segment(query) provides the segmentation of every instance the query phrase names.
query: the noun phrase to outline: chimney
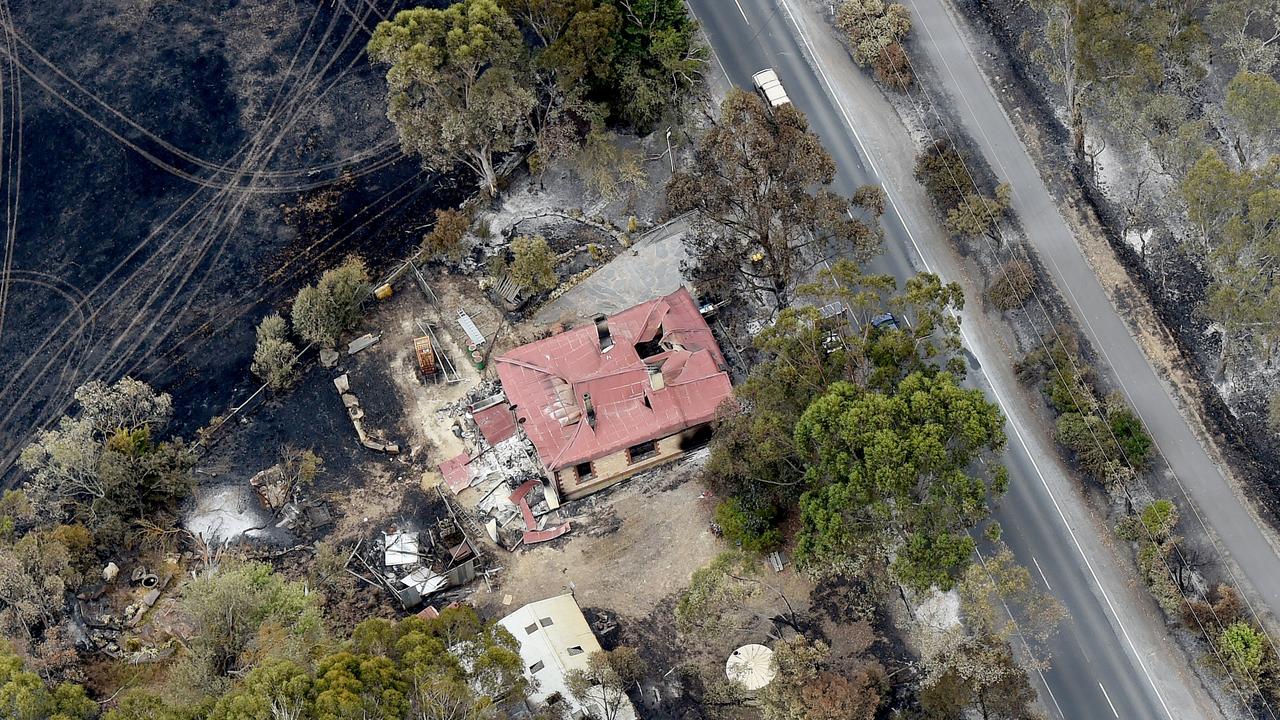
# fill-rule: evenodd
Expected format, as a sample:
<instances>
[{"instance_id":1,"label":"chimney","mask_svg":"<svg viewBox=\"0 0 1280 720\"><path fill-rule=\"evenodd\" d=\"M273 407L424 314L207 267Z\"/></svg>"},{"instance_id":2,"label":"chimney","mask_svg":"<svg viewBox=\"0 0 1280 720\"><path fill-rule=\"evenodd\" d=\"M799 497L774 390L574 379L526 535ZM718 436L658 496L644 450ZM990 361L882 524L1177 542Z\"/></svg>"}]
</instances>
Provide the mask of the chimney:
<instances>
[{"instance_id":1,"label":"chimney","mask_svg":"<svg viewBox=\"0 0 1280 720\"><path fill-rule=\"evenodd\" d=\"M656 391L661 390L665 387L665 380L662 374L660 365L647 365L646 367L648 374L649 383L652 390Z\"/></svg>"},{"instance_id":2,"label":"chimney","mask_svg":"<svg viewBox=\"0 0 1280 720\"><path fill-rule=\"evenodd\" d=\"M608 317L602 314L595 317L594 321L598 334L601 353L609 351L614 345L608 325Z\"/></svg>"},{"instance_id":3,"label":"chimney","mask_svg":"<svg viewBox=\"0 0 1280 720\"><path fill-rule=\"evenodd\" d=\"M583 402L586 416L589 427L594 430L596 425L596 413L591 398L590 393L583 393Z\"/></svg>"}]
</instances>

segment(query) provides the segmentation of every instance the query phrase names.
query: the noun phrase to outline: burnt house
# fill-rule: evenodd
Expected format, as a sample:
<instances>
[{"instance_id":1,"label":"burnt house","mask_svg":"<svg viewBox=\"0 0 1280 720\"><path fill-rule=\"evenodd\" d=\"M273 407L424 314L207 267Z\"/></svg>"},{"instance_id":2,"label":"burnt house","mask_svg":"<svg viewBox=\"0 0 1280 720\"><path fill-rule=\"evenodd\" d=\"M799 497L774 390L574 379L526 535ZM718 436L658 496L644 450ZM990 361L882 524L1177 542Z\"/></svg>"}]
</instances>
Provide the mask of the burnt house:
<instances>
[{"instance_id":1,"label":"burnt house","mask_svg":"<svg viewBox=\"0 0 1280 720\"><path fill-rule=\"evenodd\" d=\"M497 358L498 375L519 427L534 445L548 481L560 499L572 500L609 486L636 473L675 459L706 442L719 404L732 396L731 384L721 350L687 288L675 292L517 348Z\"/></svg>"}]
</instances>

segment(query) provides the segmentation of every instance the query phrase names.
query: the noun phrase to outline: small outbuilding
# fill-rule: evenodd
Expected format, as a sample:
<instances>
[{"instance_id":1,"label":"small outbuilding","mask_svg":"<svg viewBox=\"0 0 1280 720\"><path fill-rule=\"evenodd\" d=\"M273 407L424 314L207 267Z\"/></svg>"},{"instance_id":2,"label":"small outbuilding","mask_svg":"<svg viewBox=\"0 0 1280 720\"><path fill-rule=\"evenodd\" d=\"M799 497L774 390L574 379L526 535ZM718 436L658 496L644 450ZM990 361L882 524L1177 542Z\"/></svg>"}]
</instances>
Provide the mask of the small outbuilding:
<instances>
[{"instance_id":1,"label":"small outbuilding","mask_svg":"<svg viewBox=\"0 0 1280 720\"><path fill-rule=\"evenodd\" d=\"M500 620L500 624L518 640L525 673L532 689L529 699L537 705L565 705L565 717L604 717L599 698L584 701L574 696L568 688L567 675L574 670L586 670L591 653L601 651L601 646L572 594L565 594L525 605ZM614 720L635 720L637 716L634 707L623 697Z\"/></svg>"}]
</instances>

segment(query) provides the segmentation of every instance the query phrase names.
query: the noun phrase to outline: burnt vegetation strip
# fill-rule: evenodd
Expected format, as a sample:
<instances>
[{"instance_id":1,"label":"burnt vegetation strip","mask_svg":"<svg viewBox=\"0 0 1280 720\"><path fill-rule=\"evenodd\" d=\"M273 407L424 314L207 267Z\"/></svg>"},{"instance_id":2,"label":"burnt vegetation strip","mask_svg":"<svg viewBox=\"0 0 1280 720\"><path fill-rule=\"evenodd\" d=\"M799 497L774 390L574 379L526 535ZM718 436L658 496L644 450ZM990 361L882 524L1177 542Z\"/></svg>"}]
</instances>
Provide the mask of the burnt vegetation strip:
<instances>
[{"instance_id":1,"label":"burnt vegetation strip","mask_svg":"<svg viewBox=\"0 0 1280 720\"><path fill-rule=\"evenodd\" d=\"M1060 92L1047 83L1029 56L1021 34L1038 20L1028 8L1013 9L999 0L957 0L960 7L970 9L969 16L981 19L982 29L991 36L1003 52L988 58L998 65L1000 74L1013 80L1007 87L1014 91L1015 105L1024 110L1045 139L1034 146L1049 162L1070 168L1070 183L1051 173L1045 179L1068 199L1075 193L1096 219L1105 237L1126 271L1152 307L1181 354L1180 368L1197 384L1199 409L1231 458L1233 466L1250 489L1250 498L1273 526L1280 524L1280 448L1265 423L1251 422L1231 410L1213 381L1212 357L1218 357L1220 342L1206 332L1209 322L1196 310L1204 300L1209 281L1204 271L1176 247L1165 249L1158 273L1121 234L1124 209L1105 196L1093 171L1071 157L1071 132L1055 116L1052 103L1060 101Z\"/></svg>"}]
</instances>

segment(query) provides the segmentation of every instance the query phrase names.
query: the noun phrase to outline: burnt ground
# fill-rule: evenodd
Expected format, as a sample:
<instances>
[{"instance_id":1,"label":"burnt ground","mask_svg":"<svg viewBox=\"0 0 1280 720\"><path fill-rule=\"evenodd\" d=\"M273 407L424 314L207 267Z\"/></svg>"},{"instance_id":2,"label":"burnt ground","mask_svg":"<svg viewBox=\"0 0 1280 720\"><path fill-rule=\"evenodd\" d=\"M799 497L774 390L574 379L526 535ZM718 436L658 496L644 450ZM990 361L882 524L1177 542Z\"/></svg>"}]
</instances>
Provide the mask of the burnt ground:
<instances>
[{"instance_id":1,"label":"burnt ground","mask_svg":"<svg viewBox=\"0 0 1280 720\"><path fill-rule=\"evenodd\" d=\"M1061 96L1030 60L1020 42L1022 33L1033 29L1034 13L1024 4L993 0L958 0L957 5L967 16L976 19L992 52L982 54L994 74L1010 81L1003 85L1005 103L1019 109L1018 116L1033 127L1038 140L1034 149L1054 165L1072 168L1070 176L1045 175L1046 181L1060 197L1077 197L1084 213L1093 216L1115 255L1176 346L1180 357L1174 359L1175 370L1189 379L1197 409L1250 492L1251 499L1274 527L1280 524L1280 447L1261 422L1249 422L1249 416L1257 417L1266 401L1264 392L1244 401L1234 410L1226 404L1214 383L1219 354L1218 340L1197 312L1208 282L1196 263L1182 255L1174 242L1160 242L1146 261L1119 235L1124 211L1104 195L1095 178L1072 162L1067 131L1054 113ZM1170 228L1156 228L1168 237Z\"/></svg>"},{"instance_id":2,"label":"burnt ground","mask_svg":"<svg viewBox=\"0 0 1280 720\"><path fill-rule=\"evenodd\" d=\"M270 309L283 307L296 288L348 253L359 252L373 268L385 267L417 240L417 229L435 207L455 204L469 188L458 180L429 176L399 152L393 129L385 118L382 74L362 56L369 29L402 0L324 3L313 0L201 0L167 4L151 0L56 0L13 3L14 54L0 53L0 68L14 58L22 65L20 123L5 115L4 142L21 141L21 175L6 163L0 182L19 190L8 297L0 333L0 474L12 483L11 463L30 434L65 411L76 386L90 378L116 379L129 373L175 395L177 431L188 434L257 388L248 371L254 324ZM282 210L337 184L328 212L296 216L291 226ZM6 112L13 107L17 86L6 84Z\"/></svg>"}]
</instances>

